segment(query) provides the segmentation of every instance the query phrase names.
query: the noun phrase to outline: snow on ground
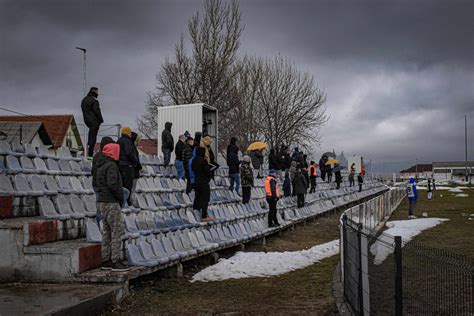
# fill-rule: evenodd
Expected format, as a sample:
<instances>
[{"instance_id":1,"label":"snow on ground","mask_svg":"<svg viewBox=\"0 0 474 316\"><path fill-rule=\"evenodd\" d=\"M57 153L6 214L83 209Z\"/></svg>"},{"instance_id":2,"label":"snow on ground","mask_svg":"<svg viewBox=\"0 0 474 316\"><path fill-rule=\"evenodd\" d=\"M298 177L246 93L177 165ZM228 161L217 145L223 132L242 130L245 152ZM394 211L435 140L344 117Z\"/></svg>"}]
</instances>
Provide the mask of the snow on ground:
<instances>
[{"instance_id":1,"label":"snow on ground","mask_svg":"<svg viewBox=\"0 0 474 316\"><path fill-rule=\"evenodd\" d=\"M457 188L452 188L448 190L449 192L456 193L461 193L464 191L459 187L455 187Z\"/></svg>"},{"instance_id":2,"label":"snow on ground","mask_svg":"<svg viewBox=\"0 0 474 316\"><path fill-rule=\"evenodd\" d=\"M371 246L370 251L375 257L374 260L374 264L381 264L394 250L393 243L394 245L394 236L401 236L404 244L411 240L423 231L434 227L449 219L437 218L418 218L420 219L403 220L391 221L386 223L388 229L381 234L375 243Z\"/></svg>"},{"instance_id":3,"label":"snow on ground","mask_svg":"<svg viewBox=\"0 0 474 316\"><path fill-rule=\"evenodd\" d=\"M469 197L469 194L459 193L461 194L456 194L455 197Z\"/></svg>"},{"instance_id":4,"label":"snow on ground","mask_svg":"<svg viewBox=\"0 0 474 316\"><path fill-rule=\"evenodd\" d=\"M461 190L465 190L470 188L469 187L461 186L456 187L442 186L436 186L436 190L447 190L450 192L464 192ZM417 184L417 189L420 190L425 190L428 188L425 186L418 186Z\"/></svg>"},{"instance_id":5,"label":"snow on ground","mask_svg":"<svg viewBox=\"0 0 474 316\"><path fill-rule=\"evenodd\" d=\"M228 259L222 259L216 264L202 270L194 275L191 282L200 281L204 282L213 281L219 281L229 279L236 279L254 277L265 277L278 275L295 270L304 268L325 258L330 257L339 253L339 240L335 240L324 244L317 245L307 250L288 252L238 252L232 257Z\"/></svg>"}]
</instances>

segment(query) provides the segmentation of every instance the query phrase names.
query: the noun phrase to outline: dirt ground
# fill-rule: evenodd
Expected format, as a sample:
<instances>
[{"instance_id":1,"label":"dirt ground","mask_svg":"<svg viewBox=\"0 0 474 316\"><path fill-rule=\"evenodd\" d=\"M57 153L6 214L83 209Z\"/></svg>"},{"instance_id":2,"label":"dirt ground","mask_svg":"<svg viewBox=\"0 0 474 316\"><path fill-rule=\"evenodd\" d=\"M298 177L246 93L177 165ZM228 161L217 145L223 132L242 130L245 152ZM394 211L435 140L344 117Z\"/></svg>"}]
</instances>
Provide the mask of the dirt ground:
<instances>
[{"instance_id":1,"label":"dirt ground","mask_svg":"<svg viewBox=\"0 0 474 316\"><path fill-rule=\"evenodd\" d=\"M131 290L131 294L121 306L106 313L110 315L215 315L223 314L228 315L338 315L332 293L332 277L338 261L338 256L334 256L306 268L269 278L252 278L211 282L189 282L190 277L202 267L196 266L186 267L185 277L181 279L150 277L134 285ZM315 245L331 241L339 238L339 214L333 214L308 223L304 226L300 225L294 230L288 230L279 235L268 237L266 247L256 243L247 246L246 251L293 251L307 249Z\"/></svg>"}]
</instances>

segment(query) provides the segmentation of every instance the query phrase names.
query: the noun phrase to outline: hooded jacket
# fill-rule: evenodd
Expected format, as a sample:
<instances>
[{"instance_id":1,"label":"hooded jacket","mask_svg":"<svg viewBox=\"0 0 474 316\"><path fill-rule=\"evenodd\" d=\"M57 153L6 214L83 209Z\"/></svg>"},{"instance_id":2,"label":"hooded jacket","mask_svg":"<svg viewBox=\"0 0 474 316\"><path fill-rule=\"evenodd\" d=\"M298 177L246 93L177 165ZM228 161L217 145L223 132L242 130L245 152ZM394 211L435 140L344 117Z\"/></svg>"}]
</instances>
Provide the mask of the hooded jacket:
<instances>
[{"instance_id":1,"label":"hooded jacket","mask_svg":"<svg viewBox=\"0 0 474 316\"><path fill-rule=\"evenodd\" d=\"M173 151L174 147L174 140L172 135L171 132L172 123L170 122L166 122L165 124L165 128L162 132L161 136L162 146L161 145L162 150L168 150L171 152Z\"/></svg>"},{"instance_id":2,"label":"hooded jacket","mask_svg":"<svg viewBox=\"0 0 474 316\"><path fill-rule=\"evenodd\" d=\"M194 174L194 182L195 186L208 186L211 179L211 172L208 164L206 159L204 158L205 154L204 148L200 147L195 147L195 156L192 162L191 167Z\"/></svg>"},{"instance_id":3,"label":"hooded jacket","mask_svg":"<svg viewBox=\"0 0 474 316\"><path fill-rule=\"evenodd\" d=\"M300 194L305 194L307 189L307 184L306 179L303 174L299 171L297 171L292 182L293 182L293 194L297 195Z\"/></svg>"},{"instance_id":4,"label":"hooded jacket","mask_svg":"<svg viewBox=\"0 0 474 316\"><path fill-rule=\"evenodd\" d=\"M229 174L238 174L239 172L239 168L240 162L238 157L238 153L239 149L237 145L236 144L237 139L234 137L230 139L232 140L231 141L227 148L227 163L229 170Z\"/></svg>"},{"instance_id":5,"label":"hooded jacket","mask_svg":"<svg viewBox=\"0 0 474 316\"><path fill-rule=\"evenodd\" d=\"M82 99L81 106L84 121L86 125L89 129L98 129L104 121L101 113L99 101L96 98L98 95L90 91L87 96Z\"/></svg>"},{"instance_id":6,"label":"hooded jacket","mask_svg":"<svg viewBox=\"0 0 474 316\"><path fill-rule=\"evenodd\" d=\"M120 166L129 167L137 167L139 163L138 157L137 154L138 152L130 137L126 135L122 135L118 140L116 143L120 145L120 155L119 164Z\"/></svg>"},{"instance_id":7,"label":"hooded jacket","mask_svg":"<svg viewBox=\"0 0 474 316\"><path fill-rule=\"evenodd\" d=\"M92 184L93 188L97 188L97 180L96 182L97 174L97 162L100 156L103 156L104 154L102 150L106 144L115 143L111 137L103 137L101 140L100 147L100 151L97 152L94 156L92 162L92 167L91 171L92 177Z\"/></svg>"},{"instance_id":8,"label":"hooded jacket","mask_svg":"<svg viewBox=\"0 0 474 316\"><path fill-rule=\"evenodd\" d=\"M263 153L259 150L255 151L251 151L250 153L250 156L253 168L255 169L259 169L262 164L263 166L264 161L264 157Z\"/></svg>"},{"instance_id":9,"label":"hooded jacket","mask_svg":"<svg viewBox=\"0 0 474 316\"><path fill-rule=\"evenodd\" d=\"M409 184L408 184L406 189L407 193L408 199L413 201L417 201L418 195L417 193L416 182L414 178L410 178L409 180Z\"/></svg>"},{"instance_id":10,"label":"hooded jacket","mask_svg":"<svg viewBox=\"0 0 474 316\"><path fill-rule=\"evenodd\" d=\"M120 145L111 143L104 146L102 150L103 155L98 156L96 161L97 171L96 180L98 195L98 202L107 203L117 203L122 204L123 200L123 196L122 181L119 168L117 164L120 153Z\"/></svg>"},{"instance_id":11,"label":"hooded jacket","mask_svg":"<svg viewBox=\"0 0 474 316\"><path fill-rule=\"evenodd\" d=\"M254 186L254 182L253 173L252 169L250 165L250 161L243 161L240 168L242 169L240 170L241 176L241 186L244 187L252 187Z\"/></svg>"}]
</instances>

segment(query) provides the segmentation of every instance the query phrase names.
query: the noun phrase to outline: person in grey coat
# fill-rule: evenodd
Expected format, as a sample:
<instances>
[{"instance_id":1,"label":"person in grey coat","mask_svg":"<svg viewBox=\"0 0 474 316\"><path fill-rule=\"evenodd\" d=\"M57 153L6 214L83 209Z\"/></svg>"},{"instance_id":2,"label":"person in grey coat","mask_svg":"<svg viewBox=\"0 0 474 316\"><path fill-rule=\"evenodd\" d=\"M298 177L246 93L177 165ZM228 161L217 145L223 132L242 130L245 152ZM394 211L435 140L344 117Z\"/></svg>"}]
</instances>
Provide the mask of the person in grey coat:
<instances>
[{"instance_id":1,"label":"person in grey coat","mask_svg":"<svg viewBox=\"0 0 474 316\"><path fill-rule=\"evenodd\" d=\"M264 156L262 150L254 150L256 151L251 151L249 155L250 155L251 160L253 168L256 170L258 170L257 178L263 178L263 172Z\"/></svg>"},{"instance_id":2,"label":"person in grey coat","mask_svg":"<svg viewBox=\"0 0 474 316\"><path fill-rule=\"evenodd\" d=\"M293 186L293 194L297 196L297 207L300 208L304 207L305 201L305 195L307 191L308 185L307 181L305 177L302 173L301 169L297 169L293 181L292 180Z\"/></svg>"}]
</instances>

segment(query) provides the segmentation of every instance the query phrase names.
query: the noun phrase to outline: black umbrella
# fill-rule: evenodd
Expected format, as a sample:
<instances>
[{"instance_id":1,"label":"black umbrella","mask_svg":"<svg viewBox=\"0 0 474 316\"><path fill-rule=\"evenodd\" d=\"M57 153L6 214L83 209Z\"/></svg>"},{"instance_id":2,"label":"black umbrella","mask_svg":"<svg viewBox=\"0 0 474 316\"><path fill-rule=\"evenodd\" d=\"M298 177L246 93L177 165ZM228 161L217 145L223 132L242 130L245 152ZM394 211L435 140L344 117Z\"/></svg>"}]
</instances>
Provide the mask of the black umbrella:
<instances>
[{"instance_id":1,"label":"black umbrella","mask_svg":"<svg viewBox=\"0 0 474 316\"><path fill-rule=\"evenodd\" d=\"M327 152L322 155L323 156L327 156L328 158L331 157L335 159L336 157L336 155L332 152Z\"/></svg>"}]
</instances>

